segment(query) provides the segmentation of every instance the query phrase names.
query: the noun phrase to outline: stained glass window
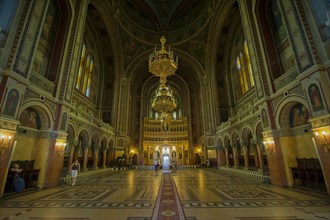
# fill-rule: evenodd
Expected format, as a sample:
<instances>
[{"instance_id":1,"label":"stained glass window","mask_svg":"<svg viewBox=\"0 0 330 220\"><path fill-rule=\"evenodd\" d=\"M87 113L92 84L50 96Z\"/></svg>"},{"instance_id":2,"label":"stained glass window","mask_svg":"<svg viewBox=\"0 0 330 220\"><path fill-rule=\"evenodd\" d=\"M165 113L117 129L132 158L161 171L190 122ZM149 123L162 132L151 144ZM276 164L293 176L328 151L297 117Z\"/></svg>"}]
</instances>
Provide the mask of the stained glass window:
<instances>
[{"instance_id":1,"label":"stained glass window","mask_svg":"<svg viewBox=\"0 0 330 220\"><path fill-rule=\"evenodd\" d=\"M243 95L251 89L254 85L253 73L248 49L246 41L244 40L243 46L241 51L237 54L236 59L236 66L237 76L238 80L235 80L236 77L234 77L234 82L235 81L239 80L239 86L236 86L237 92L236 98L237 97L238 98Z\"/></svg>"},{"instance_id":2,"label":"stained glass window","mask_svg":"<svg viewBox=\"0 0 330 220\"><path fill-rule=\"evenodd\" d=\"M88 52L87 47L85 41L82 46L80 61L78 71L78 73L76 85L76 89L78 90L86 96L89 97L91 96L91 89L93 76L94 70L94 61L93 56L89 53Z\"/></svg>"}]
</instances>

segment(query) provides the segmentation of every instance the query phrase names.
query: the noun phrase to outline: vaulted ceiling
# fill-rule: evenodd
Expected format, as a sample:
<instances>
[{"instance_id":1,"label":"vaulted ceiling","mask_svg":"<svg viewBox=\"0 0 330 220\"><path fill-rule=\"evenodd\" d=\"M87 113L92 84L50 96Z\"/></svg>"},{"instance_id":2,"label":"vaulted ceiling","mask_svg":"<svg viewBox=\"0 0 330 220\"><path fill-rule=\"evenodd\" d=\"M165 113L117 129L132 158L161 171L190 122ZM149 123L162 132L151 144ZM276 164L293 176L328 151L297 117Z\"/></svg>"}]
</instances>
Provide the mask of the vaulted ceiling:
<instances>
[{"instance_id":1,"label":"vaulted ceiling","mask_svg":"<svg viewBox=\"0 0 330 220\"><path fill-rule=\"evenodd\" d=\"M153 76L148 70L148 56L155 47L160 48L160 44L159 39L163 34L166 38L166 45L170 45L174 52L174 55L179 57L179 66L175 76L168 77L171 85L178 88L187 85L191 102L197 103L200 93L199 89L203 79L205 68L210 33L214 33L213 26L215 12L221 8L228 8L223 12L223 16L228 17L222 28L218 30L221 34L220 44L225 43L228 36L225 36L230 25L228 10L236 1L234 0L117 0L95 0L105 7L116 21L114 23L120 36L116 41L120 46L121 50L119 55L123 58L124 72L122 77L126 77L131 83L132 101L133 105L140 102L142 88L148 80ZM104 13L95 13L101 8L95 7L89 7L90 12L88 13L94 20L95 28L99 30L99 35L101 39L105 39L107 22L101 23ZM106 54L108 63L112 61L114 54ZM221 52L217 51L217 57L223 56ZM235 10L239 16L239 10L236 4ZM108 47L108 43L102 40L105 47ZM195 109L195 106L187 106L187 108ZM137 113L132 113L132 117L139 114ZM224 50L220 46L219 51ZM156 84L158 80L153 80Z\"/></svg>"}]
</instances>

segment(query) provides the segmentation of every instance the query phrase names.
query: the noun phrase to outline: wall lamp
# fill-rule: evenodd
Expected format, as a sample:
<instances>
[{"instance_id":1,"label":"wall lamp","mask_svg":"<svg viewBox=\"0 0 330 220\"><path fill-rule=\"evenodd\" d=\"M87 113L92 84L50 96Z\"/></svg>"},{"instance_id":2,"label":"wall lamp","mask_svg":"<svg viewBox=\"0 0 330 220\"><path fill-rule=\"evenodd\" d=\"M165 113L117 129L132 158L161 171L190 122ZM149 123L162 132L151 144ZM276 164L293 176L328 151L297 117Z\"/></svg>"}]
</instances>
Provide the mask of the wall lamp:
<instances>
[{"instance_id":1,"label":"wall lamp","mask_svg":"<svg viewBox=\"0 0 330 220\"><path fill-rule=\"evenodd\" d=\"M0 147L0 156L2 156L6 150L10 145L11 144L12 136L7 136L3 135L1 136Z\"/></svg>"},{"instance_id":2,"label":"wall lamp","mask_svg":"<svg viewBox=\"0 0 330 220\"><path fill-rule=\"evenodd\" d=\"M66 144L65 142L58 142L54 145L56 146L56 150L59 156L63 156L64 155L64 151Z\"/></svg>"},{"instance_id":3,"label":"wall lamp","mask_svg":"<svg viewBox=\"0 0 330 220\"><path fill-rule=\"evenodd\" d=\"M275 151L274 150L275 141L273 140L266 140L268 141L264 141L262 142L267 150Z\"/></svg>"},{"instance_id":4,"label":"wall lamp","mask_svg":"<svg viewBox=\"0 0 330 220\"><path fill-rule=\"evenodd\" d=\"M274 144L275 142L273 140L269 140L267 141L263 141L263 143L265 146Z\"/></svg>"},{"instance_id":5,"label":"wall lamp","mask_svg":"<svg viewBox=\"0 0 330 220\"><path fill-rule=\"evenodd\" d=\"M315 138L318 144L324 147L327 152L330 148L330 142L328 138L327 140L327 133L325 131L321 131L321 135L320 136L319 132L315 132L314 135L315 133Z\"/></svg>"}]
</instances>

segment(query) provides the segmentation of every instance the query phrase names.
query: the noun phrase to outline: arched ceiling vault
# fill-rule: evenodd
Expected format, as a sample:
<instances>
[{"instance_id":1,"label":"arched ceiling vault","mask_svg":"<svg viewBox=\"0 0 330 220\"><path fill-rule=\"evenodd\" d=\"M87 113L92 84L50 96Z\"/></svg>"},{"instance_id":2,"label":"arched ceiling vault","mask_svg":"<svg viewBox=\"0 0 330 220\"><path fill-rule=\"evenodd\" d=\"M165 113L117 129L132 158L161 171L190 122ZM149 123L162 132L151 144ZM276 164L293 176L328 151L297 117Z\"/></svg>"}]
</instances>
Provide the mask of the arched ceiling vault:
<instances>
[{"instance_id":1,"label":"arched ceiling vault","mask_svg":"<svg viewBox=\"0 0 330 220\"><path fill-rule=\"evenodd\" d=\"M210 59L207 52L208 48L213 46L208 42L209 36L219 31L222 33L219 39L220 42L216 59L222 59L224 48L220 46L225 44L228 37L228 27L231 23L229 14L222 30L214 30L212 24L215 13L219 14L219 10L230 0L119 0L92 0L91 4L96 4L95 11L91 6L88 12L88 16L93 20L101 40L105 34L110 39L105 43L109 43L109 50L104 48L105 56L105 60L111 64L113 68L105 74L114 74L113 79L116 79L116 83L125 78L128 82L130 99L132 101L131 124L132 133L138 128L137 124L138 118L141 112L136 107L143 97L142 90L146 86L146 82L150 80L154 81L150 86L157 82L149 72L148 67L148 58L155 46L159 49L160 45L159 39L163 34L166 38L166 46L170 45L174 52L174 56L179 56L179 65L175 76L169 77L169 81L180 90L180 86L186 86L189 97L193 104L187 107L195 114L195 127L199 129L200 112L199 99L201 93L200 89L206 74L205 71L206 60ZM232 13L233 16L239 15L239 9L235 8L236 12ZM227 12L222 13L227 17ZM118 65L121 69L115 69ZM97 9L100 13L96 13Z\"/></svg>"}]
</instances>

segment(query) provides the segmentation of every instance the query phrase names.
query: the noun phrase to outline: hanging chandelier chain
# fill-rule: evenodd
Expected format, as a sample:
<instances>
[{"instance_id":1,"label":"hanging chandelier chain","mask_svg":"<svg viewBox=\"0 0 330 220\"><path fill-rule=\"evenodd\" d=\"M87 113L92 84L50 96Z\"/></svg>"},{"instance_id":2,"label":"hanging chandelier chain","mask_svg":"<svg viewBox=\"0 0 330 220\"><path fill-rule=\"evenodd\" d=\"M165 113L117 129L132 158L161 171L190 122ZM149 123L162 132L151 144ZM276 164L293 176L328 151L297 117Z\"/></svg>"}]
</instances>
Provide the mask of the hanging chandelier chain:
<instances>
[{"instance_id":1,"label":"hanging chandelier chain","mask_svg":"<svg viewBox=\"0 0 330 220\"><path fill-rule=\"evenodd\" d=\"M178 56L175 61L173 54L169 45L168 52L165 48L166 39L164 35L160 39L161 45L161 49L157 51L156 47L152 54L149 55L149 72L160 78L159 80L160 84L156 90L154 99L152 101L151 108L160 113L160 115L158 118L163 125L167 125L172 119L171 114L177 107L177 102L170 87L166 84L168 76L175 75L175 71L177 70L178 66Z\"/></svg>"}]
</instances>

